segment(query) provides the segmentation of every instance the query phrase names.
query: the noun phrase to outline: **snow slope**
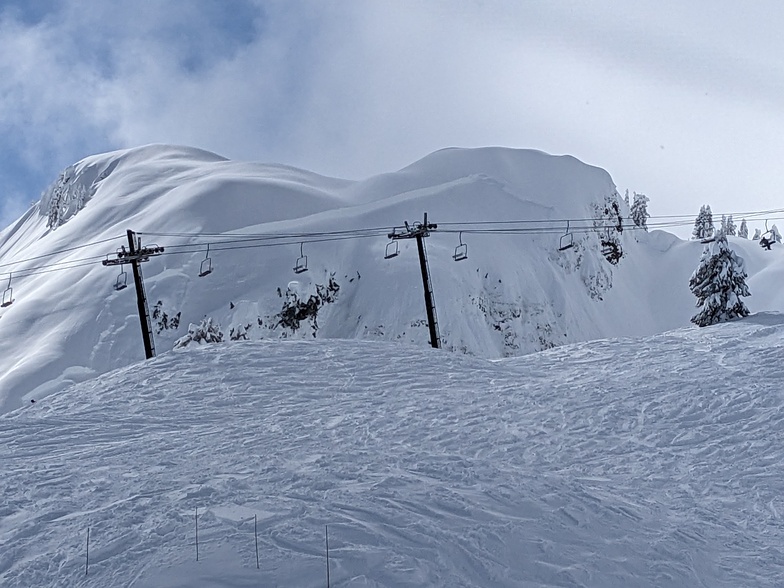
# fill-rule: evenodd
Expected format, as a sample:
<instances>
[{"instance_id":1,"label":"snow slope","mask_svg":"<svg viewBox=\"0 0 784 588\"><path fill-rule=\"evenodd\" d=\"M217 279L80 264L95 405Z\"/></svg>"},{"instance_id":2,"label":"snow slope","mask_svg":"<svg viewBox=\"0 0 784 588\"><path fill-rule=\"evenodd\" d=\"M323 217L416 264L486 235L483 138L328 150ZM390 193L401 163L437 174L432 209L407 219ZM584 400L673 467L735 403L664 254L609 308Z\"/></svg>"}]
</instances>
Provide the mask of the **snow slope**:
<instances>
[{"instance_id":1,"label":"snow slope","mask_svg":"<svg viewBox=\"0 0 784 588\"><path fill-rule=\"evenodd\" d=\"M0 585L8 588L51 587L325 586L324 526L329 525L331 586L591 587L779 587L784 573L784 478L780 466L784 453L784 346L784 315L768 313L704 329L688 328L639 339L616 339L574 344L523 357L493 361L418 346L368 341L245 341L178 350L112 372L0 417ZM195 561L195 512L199 512L199 563ZM259 570L256 566L253 518L258 522ZM89 575L85 575L87 527L90 531Z\"/></svg>"},{"instance_id":2,"label":"snow slope","mask_svg":"<svg viewBox=\"0 0 784 588\"><path fill-rule=\"evenodd\" d=\"M429 339L414 241L402 241L400 257L384 260L388 231L406 221L421 221L425 212L439 227L426 242L444 348L485 358L515 356L560 345L606 337L648 335L688 324L694 301L686 286L702 247L662 233L625 232L616 236L625 254L618 265L611 265L600 253L606 219L601 210L619 199L609 174L567 156L555 157L540 152L497 148L440 150L399 171L356 182L324 177L289 166L236 162L193 148L153 145L89 157L67 169L36 206L0 234L0 287L11 285L15 303L0 310L0 414L144 357L134 289L112 290L118 271L99 262L126 243L126 229L139 232L144 243L166 246L166 253L145 263L143 269L158 352L164 352L206 315L221 324L225 335L242 333L252 340L276 338L333 338L397 341L426 347ZM763 252L751 241L738 244L751 269L751 310L784 310L779 284L781 251ZM332 278L340 289L335 298L294 330L279 324L284 307L294 294L304 301ZM505 226L478 224L513 220L531 221L542 230L523 233L471 232ZM558 252L559 236L566 231L563 219L585 219L573 249ZM299 234L373 229L360 238L325 241ZM470 249L468 259L455 264L451 257L461 237ZM214 270L208 277L197 278L208 244ZM301 251L309 258L309 271L298 275L291 271ZM237 235L257 235L253 248L238 249ZM620 201L620 214L629 213Z\"/></svg>"}]
</instances>

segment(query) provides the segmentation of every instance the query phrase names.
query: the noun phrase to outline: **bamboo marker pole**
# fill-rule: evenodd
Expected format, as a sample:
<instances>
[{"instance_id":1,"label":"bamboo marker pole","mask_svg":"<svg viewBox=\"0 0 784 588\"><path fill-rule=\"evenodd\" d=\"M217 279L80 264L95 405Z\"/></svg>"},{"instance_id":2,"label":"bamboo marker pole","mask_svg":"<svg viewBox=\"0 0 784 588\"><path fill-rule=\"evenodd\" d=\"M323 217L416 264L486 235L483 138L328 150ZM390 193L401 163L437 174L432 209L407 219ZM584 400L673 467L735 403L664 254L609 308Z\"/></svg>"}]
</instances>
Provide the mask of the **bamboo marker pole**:
<instances>
[{"instance_id":1,"label":"bamboo marker pole","mask_svg":"<svg viewBox=\"0 0 784 588\"><path fill-rule=\"evenodd\" d=\"M89 559L89 547L90 533L90 529L88 526L87 531L86 552L85 573L85 575L88 575Z\"/></svg>"},{"instance_id":2,"label":"bamboo marker pole","mask_svg":"<svg viewBox=\"0 0 784 588\"><path fill-rule=\"evenodd\" d=\"M256 559L257 569L259 569L259 550L258 546L257 523L257 516L258 515L254 514L254 535L255 541Z\"/></svg>"}]
</instances>

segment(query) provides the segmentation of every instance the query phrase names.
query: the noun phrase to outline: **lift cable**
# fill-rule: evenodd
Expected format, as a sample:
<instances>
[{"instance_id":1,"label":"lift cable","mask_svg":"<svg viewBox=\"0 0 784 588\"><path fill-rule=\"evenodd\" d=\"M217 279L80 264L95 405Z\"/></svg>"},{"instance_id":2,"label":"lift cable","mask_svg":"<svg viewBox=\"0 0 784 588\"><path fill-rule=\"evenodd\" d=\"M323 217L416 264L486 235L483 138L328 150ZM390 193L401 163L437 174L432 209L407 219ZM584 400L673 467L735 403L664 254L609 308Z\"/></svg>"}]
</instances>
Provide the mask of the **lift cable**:
<instances>
[{"instance_id":1,"label":"lift cable","mask_svg":"<svg viewBox=\"0 0 784 588\"><path fill-rule=\"evenodd\" d=\"M19 270L12 272L13 277L14 279L19 278L33 276L55 272L83 267L94 266L95 264L95 260L90 260L80 262L82 263L62 264L58 267L52 266L45 266L37 268L32 268L29 270ZM10 273L8 274L1 274L4 276L11 275Z\"/></svg>"},{"instance_id":2,"label":"lift cable","mask_svg":"<svg viewBox=\"0 0 784 588\"><path fill-rule=\"evenodd\" d=\"M165 255L175 255L181 253L192 253L209 245L212 251L216 251L292 245L303 243L317 243L386 236L390 227L379 227L326 231L277 233L238 233L234 232L214 233L189 233L139 232L138 235L162 237L201 238L218 237L218 241L200 241L167 245ZM568 222L572 233L587 233L615 228L616 224L607 219L584 218L580 219L535 219L492 221L440 222L438 232L446 233L517 235L539 235L562 234L564 225ZM85 266L105 258L105 254L51 263L27 269L13 271L14 277L24 277ZM636 226L626 217L622 218L624 230L638 230L687 226L694 222L694 215L664 215L649 217L646 228ZM0 268L18 267L23 264L122 239L122 235L112 237L54 251L49 253L22 259L0 263ZM770 209L766 210L729 213L735 218L765 218L769 220L784 220L784 209ZM597 220L604 221L596 225Z\"/></svg>"},{"instance_id":3,"label":"lift cable","mask_svg":"<svg viewBox=\"0 0 784 588\"><path fill-rule=\"evenodd\" d=\"M291 240L283 242L242 244L233 244L230 242L209 242L211 252L258 248L275 247L298 245L302 243L315 243L332 242L375 237L379 235L348 235L340 237L320 238L306 240L290 238ZM171 255L190 254L200 252L207 243L195 243L180 245L167 245L163 256ZM190 250L171 251L174 248Z\"/></svg>"},{"instance_id":4,"label":"lift cable","mask_svg":"<svg viewBox=\"0 0 784 588\"><path fill-rule=\"evenodd\" d=\"M92 246L106 243L125 238L121 235L119 236L105 239L71 247L32 257L14 261L12 262L0 263L0 267L5 267L11 265L15 265L48 257L81 249ZM97 258L103 257L102 255Z\"/></svg>"},{"instance_id":5,"label":"lift cable","mask_svg":"<svg viewBox=\"0 0 784 588\"><path fill-rule=\"evenodd\" d=\"M356 235L362 235L366 234L379 235L386 234L390 228L386 227L366 228L331 231L294 232L290 233L238 233L234 232L214 233L169 233L147 232L137 232L136 234L141 236L156 237L231 237L241 240L272 239L285 238L297 238L323 236Z\"/></svg>"}]
</instances>

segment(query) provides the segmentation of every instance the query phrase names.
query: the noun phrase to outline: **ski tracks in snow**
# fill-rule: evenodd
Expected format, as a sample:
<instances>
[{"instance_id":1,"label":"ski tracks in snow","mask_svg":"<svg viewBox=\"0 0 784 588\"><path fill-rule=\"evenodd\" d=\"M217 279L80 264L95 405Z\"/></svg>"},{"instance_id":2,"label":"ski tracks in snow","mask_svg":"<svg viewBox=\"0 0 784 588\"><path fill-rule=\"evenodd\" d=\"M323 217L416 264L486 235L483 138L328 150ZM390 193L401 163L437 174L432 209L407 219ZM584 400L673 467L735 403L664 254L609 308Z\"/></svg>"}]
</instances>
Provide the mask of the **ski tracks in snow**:
<instances>
[{"instance_id":1,"label":"ski tracks in snow","mask_svg":"<svg viewBox=\"0 0 784 588\"><path fill-rule=\"evenodd\" d=\"M775 586L782 575L782 477L776 466L781 458L784 405L775 371L782 361L781 328L742 322L708 329L678 331L647 339L598 341L501 362L378 343L337 341L242 343L176 352L107 375L0 419L0 456L6 465L0 509L0 582L4 586L322 586L324 581L324 528L329 524L332 584L340 586ZM261 569L256 571L253 516L257 519ZM84 575L87 526L91 539L89 575ZM195 513L199 510L199 563L195 561Z\"/></svg>"}]
</instances>

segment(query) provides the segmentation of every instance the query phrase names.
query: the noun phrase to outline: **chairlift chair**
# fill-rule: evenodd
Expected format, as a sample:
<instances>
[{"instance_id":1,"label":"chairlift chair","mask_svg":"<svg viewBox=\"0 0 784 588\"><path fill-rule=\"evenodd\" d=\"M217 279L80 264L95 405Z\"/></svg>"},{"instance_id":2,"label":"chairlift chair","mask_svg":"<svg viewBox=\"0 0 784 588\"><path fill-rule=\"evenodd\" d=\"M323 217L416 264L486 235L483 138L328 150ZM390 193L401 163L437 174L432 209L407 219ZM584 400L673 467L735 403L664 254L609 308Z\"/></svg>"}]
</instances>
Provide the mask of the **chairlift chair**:
<instances>
[{"instance_id":1,"label":"chairlift chair","mask_svg":"<svg viewBox=\"0 0 784 588\"><path fill-rule=\"evenodd\" d=\"M395 257L399 255L399 246L397 241L393 240L386 245L384 257L386 259L390 259Z\"/></svg>"},{"instance_id":2,"label":"chairlift chair","mask_svg":"<svg viewBox=\"0 0 784 588\"><path fill-rule=\"evenodd\" d=\"M714 234L713 236L705 237L700 240L701 244L707 244L715 242L716 238Z\"/></svg>"},{"instance_id":3,"label":"chairlift chair","mask_svg":"<svg viewBox=\"0 0 784 588\"><path fill-rule=\"evenodd\" d=\"M297 274L302 273L308 270L307 257L303 252L304 243L301 243L300 257L298 257L293 270Z\"/></svg>"},{"instance_id":4,"label":"chairlift chair","mask_svg":"<svg viewBox=\"0 0 784 588\"><path fill-rule=\"evenodd\" d=\"M454 261L459 261L467 259L467 244L462 243L462 231L459 234L459 245L455 249L453 256Z\"/></svg>"},{"instance_id":5,"label":"chairlift chair","mask_svg":"<svg viewBox=\"0 0 784 588\"><path fill-rule=\"evenodd\" d=\"M208 242L205 258L201 263L199 272L198 276L203 277L208 275L212 272L212 268L211 259L209 256L209 244Z\"/></svg>"},{"instance_id":6,"label":"chairlift chair","mask_svg":"<svg viewBox=\"0 0 784 588\"><path fill-rule=\"evenodd\" d=\"M122 269L117 277L114 286L114 291L119 291L125 289L127 286L127 273Z\"/></svg>"},{"instance_id":7,"label":"chairlift chair","mask_svg":"<svg viewBox=\"0 0 784 588\"><path fill-rule=\"evenodd\" d=\"M762 248L770 251L773 244L777 242L776 237L772 230L768 230L768 224L766 219L765 224L766 231L760 236L759 243Z\"/></svg>"},{"instance_id":8,"label":"chairlift chair","mask_svg":"<svg viewBox=\"0 0 784 588\"><path fill-rule=\"evenodd\" d=\"M563 251L568 249L574 246L574 239L572 234L569 229L569 221L567 221L567 225L565 234L560 237L559 247L559 251Z\"/></svg>"},{"instance_id":9,"label":"chairlift chair","mask_svg":"<svg viewBox=\"0 0 784 588\"><path fill-rule=\"evenodd\" d=\"M777 242L774 234L770 231L766 231L766 232L762 234L759 240L759 245L764 249L770 251L773 244Z\"/></svg>"},{"instance_id":10,"label":"chairlift chair","mask_svg":"<svg viewBox=\"0 0 784 588\"><path fill-rule=\"evenodd\" d=\"M10 306L13 302L13 290L10 284L12 277L9 273L9 281L7 287L3 293L2 298L2 302L0 303L0 307L6 307Z\"/></svg>"}]
</instances>

